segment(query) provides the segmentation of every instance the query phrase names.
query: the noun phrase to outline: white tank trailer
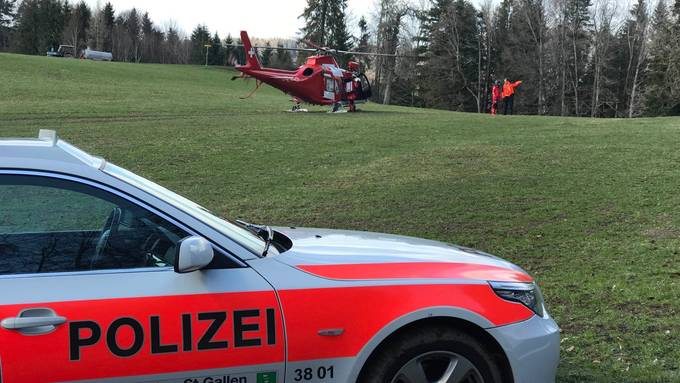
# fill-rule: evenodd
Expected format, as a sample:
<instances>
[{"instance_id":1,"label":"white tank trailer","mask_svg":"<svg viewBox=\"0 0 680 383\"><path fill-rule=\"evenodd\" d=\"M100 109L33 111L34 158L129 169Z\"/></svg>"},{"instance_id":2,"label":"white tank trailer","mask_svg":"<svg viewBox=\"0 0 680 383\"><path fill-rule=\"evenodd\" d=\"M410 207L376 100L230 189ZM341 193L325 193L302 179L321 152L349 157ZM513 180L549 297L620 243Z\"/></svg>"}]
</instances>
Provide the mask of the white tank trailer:
<instances>
[{"instance_id":1,"label":"white tank trailer","mask_svg":"<svg viewBox=\"0 0 680 383\"><path fill-rule=\"evenodd\" d=\"M112 54L113 53L109 52L98 51L87 48L82 53L82 58L87 59L98 61L112 61Z\"/></svg>"}]
</instances>

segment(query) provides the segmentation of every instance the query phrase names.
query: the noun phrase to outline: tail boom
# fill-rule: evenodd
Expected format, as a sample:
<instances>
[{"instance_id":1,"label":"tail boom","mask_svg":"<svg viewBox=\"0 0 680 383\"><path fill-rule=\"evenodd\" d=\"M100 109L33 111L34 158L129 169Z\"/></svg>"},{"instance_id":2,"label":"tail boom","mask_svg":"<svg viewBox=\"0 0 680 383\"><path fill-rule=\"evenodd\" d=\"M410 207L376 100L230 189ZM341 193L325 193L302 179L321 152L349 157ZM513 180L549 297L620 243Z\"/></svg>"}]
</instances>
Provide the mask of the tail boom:
<instances>
[{"instance_id":1,"label":"tail boom","mask_svg":"<svg viewBox=\"0 0 680 383\"><path fill-rule=\"evenodd\" d=\"M256 51L253 47L250 40L247 31L241 31L241 40L244 46L245 51L246 55L246 63L245 67L256 70L262 68Z\"/></svg>"}]
</instances>

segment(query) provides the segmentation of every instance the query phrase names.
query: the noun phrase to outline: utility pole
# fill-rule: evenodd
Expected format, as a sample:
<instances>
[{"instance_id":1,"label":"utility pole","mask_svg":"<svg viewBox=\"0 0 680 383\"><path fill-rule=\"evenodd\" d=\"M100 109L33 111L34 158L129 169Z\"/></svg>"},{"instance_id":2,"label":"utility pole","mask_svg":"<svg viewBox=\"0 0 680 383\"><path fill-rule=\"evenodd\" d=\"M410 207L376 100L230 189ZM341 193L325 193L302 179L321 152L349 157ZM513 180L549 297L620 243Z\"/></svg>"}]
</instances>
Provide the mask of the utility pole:
<instances>
[{"instance_id":1,"label":"utility pole","mask_svg":"<svg viewBox=\"0 0 680 383\"><path fill-rule=\"evenodd\" d=\"M208 58L209 48L213 46L210 44L205 44L204 46L206 49L206 54L205 65L207 68L208 64Z\"/></svg>"}]
</instances>

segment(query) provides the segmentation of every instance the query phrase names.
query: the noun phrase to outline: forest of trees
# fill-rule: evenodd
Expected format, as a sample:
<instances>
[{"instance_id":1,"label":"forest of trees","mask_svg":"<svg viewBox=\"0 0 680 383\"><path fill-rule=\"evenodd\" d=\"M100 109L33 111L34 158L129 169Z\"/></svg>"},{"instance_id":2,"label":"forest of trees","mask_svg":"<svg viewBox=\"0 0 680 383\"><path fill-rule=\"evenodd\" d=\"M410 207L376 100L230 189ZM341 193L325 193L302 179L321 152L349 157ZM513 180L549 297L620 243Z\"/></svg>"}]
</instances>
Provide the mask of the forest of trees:
<instances>
[{"instance_id":1,"label":"forest of trees","mask_svg":"<svg viewBox=\"0 0 680 383\"><path fill-rule=\"evenodd\" d=\"M347 0L309 0L300 17L304 23L299 38L338 49L402 55L398 58L386 56L356 57L373 82L373 96L375 102L474 112L487 112L490 106L490 87L495 80L522 80L515 103L516 110L523 114L600 117L622 117L680 115L680 0L636 0L629 10L616 0L503 0L499 3L487 0L474 4L469 0L433 0L417 3L407 0L375 0L375 14L357 20L348 14ZM161 27L153 22L149 14L135 9L115 10L111 4L92 9L85 2L71 3L66 0L0 0L0 51L42 55L62 44L113 52L114 60L141 63L204 64L208 45L208 65L232 65L243 60L244 50L231 46L241 42L229 36L223 39L203 25L197 26L189 36L172 24ZM302 63L305 57L266 43L267 48L258 52L264 65L280 68L292 68ZM338 62L343 66L352 56L337 56Z\"/></svg>"},{"instance_id":2,"label":"forest of trees","mask_svg":"<svg viewBox=\"0 0 680 383\"><path fill-rule=\"evenodd\" d=\"M674 115L680 114L680 39L680 0L672 4L659 0L652 4L645 0L636 0L630 9L623 8L618 0L503 0L497 5L489 1L478 7L466 0L433 0L426 8L413 8L407 1L381 0L377 19L378 51L419 55L417 59L406 58L384 62L375 68L379 96L383 102L475 112L486 112L490 107L490 88L493 81L507 79L523 81L514 104L520 113L563 116L622 117Z\"/></svg>"},{"instance_id":3,"label":"forest of trees","mask_svg":"<svg viewBox=\"0 0 680 383\"><path fill-rule=\"evenodd\" d=\"M10 51L18 53L42 55L62 44L75 46L78 52L88 47L95 50L112 52L115 61L143 63L192 64L205 64L206 45L210 44L208 59L208 65L230 65L242 59L243 53L230 45L241 43L228 35L224 40L217 33L211 34L206 26L200 25L196 27L190 36L185 35L179 28L172 24L162 27L154 23L147 11L143 13L136 9L115 11L111 3L106 3L104 7L91 9L85 2L71 3L66 0L0 0L0 51Z\"/></svg>"}]
</instances>

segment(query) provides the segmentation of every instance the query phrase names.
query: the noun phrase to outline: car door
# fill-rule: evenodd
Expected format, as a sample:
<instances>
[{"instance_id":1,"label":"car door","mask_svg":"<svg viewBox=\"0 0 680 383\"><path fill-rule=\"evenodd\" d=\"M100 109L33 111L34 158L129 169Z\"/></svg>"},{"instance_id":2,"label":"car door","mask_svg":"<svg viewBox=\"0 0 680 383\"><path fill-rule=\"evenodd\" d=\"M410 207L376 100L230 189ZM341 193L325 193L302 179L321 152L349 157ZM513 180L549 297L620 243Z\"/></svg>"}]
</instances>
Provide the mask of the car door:
<instances>
[{"instance_id":1,"label":"car door","mask_svg":"<svg viewBox=\"0 0 680 383\"><path fill-rule=\"evenodd\" d=\"M205 270L184 274L175 273L172 266L178 241L196 232L138 200L100 184L67 176L0 171L0 376L2 382L27 382L96 381L216 383L271 382L282 380L284 364L284 335L278 301L272 287L258 274L216 246L214 262Z\"/></svg>"}]
</instances>

